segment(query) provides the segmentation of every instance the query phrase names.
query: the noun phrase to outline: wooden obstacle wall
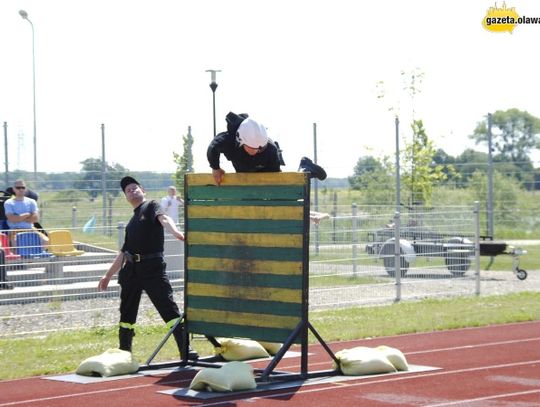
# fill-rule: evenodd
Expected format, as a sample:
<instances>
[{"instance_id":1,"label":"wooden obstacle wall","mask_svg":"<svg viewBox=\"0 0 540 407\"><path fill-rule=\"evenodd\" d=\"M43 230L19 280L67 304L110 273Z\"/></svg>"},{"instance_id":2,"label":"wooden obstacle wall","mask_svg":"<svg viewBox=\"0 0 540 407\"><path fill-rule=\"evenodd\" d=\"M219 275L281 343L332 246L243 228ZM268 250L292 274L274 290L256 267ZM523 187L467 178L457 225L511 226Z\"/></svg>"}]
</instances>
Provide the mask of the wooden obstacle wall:
<instances>
[{"instance_id":1,"label":"wooden obstacle wall","mask_svg":"<svg viewBox=\"0 0 540 407\"><path fill-rule=\"evenodd\" d=\"M306 173L243 173L225 175L224 181L219 187L214 185L212 176L208 174L187 174L185 182L185 223L186 239L185 262L185 293L184 304L187 332L215 337L241 337L264 341L285 342L302 321L307 321L308 302L309 198L309 179ZM300 334L294 341L298 343L302 339Z\"/></svg>"}]
</instances>

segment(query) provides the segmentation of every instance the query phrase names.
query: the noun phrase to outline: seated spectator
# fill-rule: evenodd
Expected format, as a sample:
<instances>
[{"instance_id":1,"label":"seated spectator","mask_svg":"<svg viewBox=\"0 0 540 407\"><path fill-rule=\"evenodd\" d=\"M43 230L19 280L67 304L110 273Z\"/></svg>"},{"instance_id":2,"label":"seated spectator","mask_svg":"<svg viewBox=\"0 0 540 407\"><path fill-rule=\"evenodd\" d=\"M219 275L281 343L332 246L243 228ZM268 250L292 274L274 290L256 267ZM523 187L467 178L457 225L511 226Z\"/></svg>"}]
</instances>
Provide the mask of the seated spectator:
<instances>
[{"instance_id":1,"label":"seated spectator","mask_svg":"<svg viewBox=\"0 0 540 407\"><path fill-rule=\"evenodd\" d=\"M4 202L8 200L12 194L8 194L7 191L0 191L0 193L3 193L3 195L0 195L0 231L4 232L9 228L7 224L7 219L5 215L4 204Z\"/></svg>"},{"instance_id":2,"label":"seated spectator","mask_svg":"<svg viewBox=\"0 0 540 407\"><path fill-rule=\"evenodd\" d=\"M39 222L39 213L36 200L25 196L26 189L26 185L24 181L20 179L15 182L13 188L14 196L4 202L5 213L7 220L7 224L10 230L11 236L13 241L16 231L29 230L37 231L33 223ZM47 244L49 240L47 236L40 232L38 232L42 241L43 245Z\"/></svg>"}]
</instances>

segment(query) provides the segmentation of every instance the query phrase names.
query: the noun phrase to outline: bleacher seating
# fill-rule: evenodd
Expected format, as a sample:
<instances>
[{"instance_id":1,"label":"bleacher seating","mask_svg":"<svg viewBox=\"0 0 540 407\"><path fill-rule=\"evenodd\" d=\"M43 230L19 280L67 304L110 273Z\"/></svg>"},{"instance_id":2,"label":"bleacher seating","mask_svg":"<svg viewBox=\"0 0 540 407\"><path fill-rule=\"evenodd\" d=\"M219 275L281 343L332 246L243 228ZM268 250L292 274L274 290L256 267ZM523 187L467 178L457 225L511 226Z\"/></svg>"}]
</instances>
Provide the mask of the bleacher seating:
<instances>
[{"instance_id":1,"label":"bleacher seating","mask_svg":"<svg viewBox=\"0 0 540 407\"><path fill-rule=\"evenodd\" d=\"M28 232L21 232L16 235L16 249L18 254L23 258L29 259L40 258L44 258L54 256L45 250L42 244L39 234L35 232L30 231Z\"/></svg>"},{"instance_id":2,"label":"bleacher seating","mask_svg":"<svg viewBox=\"0 0 540 407\"><path fill-rule=\"evenodd\" d=\"M9 239L7 235L3 233L0 233L0 246L3 250L5 254L5 259L6 261L13 260L18 260L22 257L18 254L13 253L9 244Z\"/></svg>"},{"instance_id":3,"label":"bleacher seating","mask_svg":"<svg viewBox=\"0 0 540 407\"><path fill-rule=\"evenodd\" d=\"M48 232L49 240L48 250L56 256L79 256L85 253L83 250L76 249L73 240L70 230L53 230Z\"/></svg>"}]
</instances>

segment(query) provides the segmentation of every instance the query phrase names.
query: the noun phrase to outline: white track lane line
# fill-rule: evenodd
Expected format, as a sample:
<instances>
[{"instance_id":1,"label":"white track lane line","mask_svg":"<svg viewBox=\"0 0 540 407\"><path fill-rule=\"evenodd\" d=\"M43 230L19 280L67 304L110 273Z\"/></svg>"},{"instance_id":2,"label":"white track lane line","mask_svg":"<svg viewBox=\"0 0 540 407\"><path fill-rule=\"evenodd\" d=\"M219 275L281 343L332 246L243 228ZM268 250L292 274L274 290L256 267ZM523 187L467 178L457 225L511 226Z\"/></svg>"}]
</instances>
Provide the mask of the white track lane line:
<instances>
[{"instance_id":1,"label":"white track lane line","mask_svg":"<svg viewBox=\"0 0 540 407\"><path fill-rule=\"evenodd\" d=\"M415 375L407 375L403 377L355 384L346 385L345 387L363 385L371 383L380 383L390 381L408 379L413 379L419 377L428 377L433 375L459 373L500 367L517 366L540 362L540 360L506 365L499 365L448 371ZM50 400L110 392L122 390L153 386L155 384L147 384L143 385L123 387L119 388L95 391L76 393L59 396L55 396L47 398L35 399L15 402L11 402L0 404L1 407ZM433 349L424 351L412 352L407 354L433 353L435 352L475 348L500 345L505 344L512 344L522 342L538 341L540 338L531 338L527 339L513 340L507 341L493 342L485 344L481 344L448 348ZM327 390L325 388L294 392L298 393ZM281 367L280 370L298 367L300 365L293 365L291 366ZM310 364L310 366L325 364L329 362L320 362ZM294 393L281 393L278 395L288 395ZM273 398L279 394L272 394ZM178 383L176 381L171 383ZM336 387L332 386L330 389ZM222 402L216 404L222 404Z\"/></svg>"},{"instance_id":2,"label":"white track lane line","mask_svg":"<svg viewBox=\"0 0 540 407\"><path fill-rule=\"evenodd\" d=\"M118 391L122 391L154 386L157 385L154 383L130 386L108 389L83 392L68 394L57 396L46 397L34 399L24 400L13 402L9 402L0 404L0 407L9 406L19 405L29 403L34 403L44 401L54 400L81 396L85 396L97 394L109 393ZM181 383L189 384L192 380L175 380L159 383L164 385L175 384L183 384Z\"/></svg>"},{"instance_id":3,"label":"white track lane line","mask_svg":"<svg viewBox=\"0 0 540 407\"><path fill-rule=\"evenodd\" d=\"M343 388L363 386L367 385L391 382L422 378L436 376L465 373L483 370L521 366L540 363L540 360L533 361L496 365L446 371L429 372L411 375L407 375L377 380L372 380L358 383L342 384ZM83 396L129 390L153 386L155 383L148 384L101 390L68 394L56 396L25 400L0 404L0 407L3 407L47 401ZM330 390L335 390L336 386L322 388L301 390L291 392L275 393L267 396L255 397L249 397L238 399L234 399L234 401L253 400L284 396L296 394L309 393ZM207 404L201 404L207 406L212 406L231 402L231 400ZM181 381L177 381L165 382L160 384L169 384L187 382L186 380Z\"/></svg>"},{"instance_id":4,"label":"white track lane line","mask_svg":"<svg viewBox=\"0 0 540 407\"><path fill-rule=\"evenodd\" d=\"M489 396L471 399L465 399L451 402L447 402L438 404L427 405L426 407L439 407L457 405L461 405L464 403L471 403L485 401L489 400L493 400L510 397L520 396L540 393L540 389L532 390L519 392L509 393L503 393L496 395Z\"/></svg>"},{"instance_id":5,"label":"white track lane line","mask_svg":"<svg viewBox=\"0 0 540 407\"><path fill-rule=\"evenodd\" d=\"M403 354L407 355L426 354L432 353L452 351L457 350L472 349L493 346L507 345L511 345L519 343L540 341L540 337L531 338L514 340L503 341L472 345L465 345L454 347L433 349L411 352L407 352ZM278 369L280 370L297 368L300 366L298 365L293 365L283 366ZM329 361L321 362L309 363L310 366L314 366L327 364Z\"/></svg>"},{"instance_id":6,"label":"white track lane line","mask_svg":"<svg viewBox=\"0 0 540 407\"><path fill-rule=\"evenodd\" d=\"M529 365L540 363L540 360L535 360L533 361L505 364L463 369L458 369L449 371L426 372L413 375L405 375L386 379L374 380L356 383L340 382L340 387L344 389L353 387L366 386L373 384L377 384L414 379L423 379L427 377L466 373L484 370L502 368L506 368ZM328 390L335 391L337 386L329 386L329 387L292 391L280 393L275 393L265 396L253 397L249 397L220 402L200 404L200 406L215 406L239 401L250 400L250 402L256 402L256 400L261 400L269 398L282 397L293 395L306 393L321 392ZM540 389L528 391L533 393L540 392ZM455 404L461 403L464 401L456 401ZM444 405L452 405L450 404L441 404Z\"/></svg>"}]
</instances>

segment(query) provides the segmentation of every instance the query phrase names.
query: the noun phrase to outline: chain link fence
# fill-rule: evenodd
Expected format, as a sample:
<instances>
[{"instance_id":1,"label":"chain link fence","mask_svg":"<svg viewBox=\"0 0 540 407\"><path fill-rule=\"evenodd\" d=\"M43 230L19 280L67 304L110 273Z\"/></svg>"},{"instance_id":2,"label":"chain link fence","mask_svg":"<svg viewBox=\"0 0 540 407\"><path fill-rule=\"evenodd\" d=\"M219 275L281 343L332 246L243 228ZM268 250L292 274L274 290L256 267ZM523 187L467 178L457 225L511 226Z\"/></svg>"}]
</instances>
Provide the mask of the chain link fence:
<instances>
[{"instance_id":1,"label":"chain link fence","mask_svg":"<svg viewBox=\"0 0 540 407\"><path fill-rule=\"evenodd\" d=\"M310 306L311 310L393 303L397 301L481 294L496 294L523 290L540 291L540 280L532 272L526 281L519 281L512 272L481 272L478 261L479 229L479 212L472 206L425 208L411 208L398 214L392 206L361 205L318 207L331 213L331 217L311 226L310 239ZM54 255L31 260L17 257L18 246L13 248L12 255L4 266L7 282L15 287L11 290L0 290L0 337L11 337L15 335L44 334L54 331L116 325L118 320L119 288L114 279L106 292L97 292L97 282L109 267L123 239L124 225L132 211L124 204L122 210L112 214L116 225L80 225L72 208L71 215L49 220L48 224L57 223L73 237L73 250L80 251L77 255ZM170 236L165 238L165 259L177 302L182 304L183 288L183 244ZM137 322L144 324L154 324L162 321L144 295ZM52 241L47 252L54 253L56 249ZM58 229L47 230L51 236Z\"/></svg>"}]
</instances>

